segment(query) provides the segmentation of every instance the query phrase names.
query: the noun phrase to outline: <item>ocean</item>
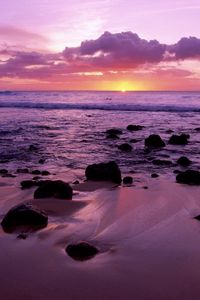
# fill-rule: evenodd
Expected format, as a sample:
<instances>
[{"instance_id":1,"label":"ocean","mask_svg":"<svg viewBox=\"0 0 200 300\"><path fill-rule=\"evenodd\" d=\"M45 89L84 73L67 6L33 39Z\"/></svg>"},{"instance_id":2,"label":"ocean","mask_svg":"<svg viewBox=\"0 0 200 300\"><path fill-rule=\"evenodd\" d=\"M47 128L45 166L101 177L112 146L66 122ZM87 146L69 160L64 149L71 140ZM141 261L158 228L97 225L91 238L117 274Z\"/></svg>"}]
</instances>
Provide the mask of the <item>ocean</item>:
<instances>
[{"instance_id":1,"label":"ocean","mask_svg":"<svg viewBox=\"0 0 200 300\"><path fill-rule=\"evenodd\" d=\"M11 173L15 175L17 168L23 168L47 170L54 174L64 173L68 175L69 180L84 179L84 171L87 165L100 162L114 160L118 163L124 175L134 174L137 179L142 174L148 177L153 171L165 176L174 176L173 171L178 168L176 162L179 157L184 155L191 159L193 168L198 170L200 159L200 92L12 92L0 92L0 169L6 168ZM151 134L159 134L166 143L166 147L159 150L146 151L143 140ZM172 133L176 134L185 133L190 134L189 144L185 146L168 145L168 141ZM118 140L111 140L106 138L106 129L117 128L122 129L123 133ZM151 162L155 159L163 159L172 161L172 166L156 166ZM123 143L132 144L133 150L126 153L119 150L117 146ZM143 130L131 132L125 129L130 124L143 125ZM46 160L44 164L39 163L40 159ZM30 145L34 146L30 152Z\"/></svg>"}]
</instances>

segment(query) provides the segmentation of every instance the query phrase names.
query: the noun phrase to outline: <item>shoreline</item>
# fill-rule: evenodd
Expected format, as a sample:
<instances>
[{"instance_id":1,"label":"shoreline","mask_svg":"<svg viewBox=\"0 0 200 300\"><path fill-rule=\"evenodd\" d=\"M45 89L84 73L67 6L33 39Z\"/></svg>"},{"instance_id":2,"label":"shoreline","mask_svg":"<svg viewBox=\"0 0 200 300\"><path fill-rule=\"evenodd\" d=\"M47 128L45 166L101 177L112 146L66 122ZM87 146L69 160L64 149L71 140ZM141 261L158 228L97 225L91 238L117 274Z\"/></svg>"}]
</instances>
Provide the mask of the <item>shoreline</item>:
<instances>
[{"instance_id":1,"label":"shoreline","mask_svg":"<svg viewBox=\"0 0 200 300\"><path fill-rule=\"evenodd\" d=\"M186 186L160 179L149 180L148 191L139 186L127 187L123 186L115 187L101 183L96 184L88 182L74 185L74 200L48 199L31 200L34 189L22 190L11 184L12 179L2 178L0 182L2 192L1 215L14 205L28 200L49 213L49 223L47 227L28 236L26 240L16 240L16 234L5 234L1 228L0 233L1 246L0 251L0 260L2 276L1 281L1 299L27 298L36 299L84 299L104 299L182 299L186 300L197 299L200 291L198 280L200 273L199 249L200 247L199 222L193 219L200 211L200 205L198 201L198 187ZM76 262L65 253L65 248L68 244L82 240L92 242L100 248L102 252L86 262Z\"/></svg>"}]
</instances>

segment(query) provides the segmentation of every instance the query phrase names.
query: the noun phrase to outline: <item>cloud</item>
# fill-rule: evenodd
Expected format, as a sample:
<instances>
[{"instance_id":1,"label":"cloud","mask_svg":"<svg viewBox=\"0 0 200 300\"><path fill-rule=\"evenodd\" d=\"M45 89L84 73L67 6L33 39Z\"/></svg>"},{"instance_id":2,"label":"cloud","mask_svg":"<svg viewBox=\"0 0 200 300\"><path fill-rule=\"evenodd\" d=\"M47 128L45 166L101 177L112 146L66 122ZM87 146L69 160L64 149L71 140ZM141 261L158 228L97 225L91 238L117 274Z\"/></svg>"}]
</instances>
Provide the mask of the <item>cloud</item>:
<instances>
[{"instance_id":1,"label":"cloud","mask_svg":"<svg viewBox=\"0 0 200 300\"><path fill-rule=\"evenodd\" d=\"M155 40L148 41L144 39L141 39L138 35L131 32L125 32L113 34L109 32L105 32L105 33L95 40L91 40L85 41L81 43L80 47L74 48L66 48L63 52L64 57L68 60L72 62L87 63L91 63L91 65L96 66L107 68L113 67L111 68L119 67L126 68L135 67L141 64L150 63L155 63L159 62L163 59L166 48L166 45L162 44Z\"/></svg>"},{"instance_id":2,"label":"cloud","mask_svg":"<svg viewBox=\"0 0 200 300\"><path fill-rule=\"evenodd\" d=\"M100 74L107 76L113 72L118 72L119 75L126 71L140 70L145 68L145 72L151 74L152 67L160 68L159 75L164 76L162 69L159 65L163 63L169 64L172 60L175 64L188 59L200 59L200 39L193 37L187 38L183 38L175 44L171 45L163 44L156 40L152 40L148 41L139 37L137 34L130 32L114 33L106 32L98 38L93 40L87 40L82 42L79 47L66 47L62 53L46 53L38 51L18 51L5 48L0 50L0 77L49 80L55 82L60 81L64 81L70 76L72 78L84 75L87 77L91 74ZM188 77L188 73L174 70L168 71L169 76L174 77Z\"/></svg>"},{"instance_id":3,"label":"cloud","mask_svg":"<svg viewBox=\"0 0 200 300\"><path fill-rule=\"evenodd\" d=\"M175 59L180 60L189 59L200 58L200 39L199 39L195 37L191 37L187 38L185 37L181 39L174 45L168 47L169 51L170 52L175 55Z\"/></svg>"}]
</instances>

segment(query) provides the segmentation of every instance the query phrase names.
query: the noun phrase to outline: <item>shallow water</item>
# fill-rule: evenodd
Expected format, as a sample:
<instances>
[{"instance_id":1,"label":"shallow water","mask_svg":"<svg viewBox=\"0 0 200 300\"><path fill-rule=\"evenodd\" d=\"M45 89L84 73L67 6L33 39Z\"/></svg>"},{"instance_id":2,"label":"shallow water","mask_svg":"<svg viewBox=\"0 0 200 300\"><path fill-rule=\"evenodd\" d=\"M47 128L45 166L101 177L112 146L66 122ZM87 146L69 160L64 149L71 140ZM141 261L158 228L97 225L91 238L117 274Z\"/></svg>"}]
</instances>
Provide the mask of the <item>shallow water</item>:
<instances>
[{"instance_id":1,"label":"shallow water","mask_svg":"<svg viewBox=\"0 0 200 300\"><path fill-rule=\"evenodd\" d=\"M169 159L175 162L182 155L186 155L194 162L193 167L198 168L200 149L199 151L200 131L194 130L200 126L200 93L179 92L129 92L125 93L117 92L0 92L0 154L1 168L8 168L12 173L19 167L43 168L58 173L64 172L69 174L69 178L82 178L86 166L91 163L113 160L117 161L124 174L136 173L136 177L141 172L147 174L158 171L164 174L172 174L177 167L171 168L166 168L154 166L151 161L154 158ZM144 148L144 138L153 133L158 134L167 142L171 134L165 132L170 129L177 133L185 132L191 135L189 144L185 146L177 146L167 145L164 149L147 153ZM119 140L114 141L106 139L105 131L114 126L124 130ZM116 146L132 139L138 139L137 143L132 144L134 150L129 153L122 153ZM135 132L128 132L125 127L129 124L134 124L146 126L143 130ZM28 151L30 144L38 147L38 151ZM37 163L43 157L46 161L44 166Z\"/></svg>"}]
</instances>

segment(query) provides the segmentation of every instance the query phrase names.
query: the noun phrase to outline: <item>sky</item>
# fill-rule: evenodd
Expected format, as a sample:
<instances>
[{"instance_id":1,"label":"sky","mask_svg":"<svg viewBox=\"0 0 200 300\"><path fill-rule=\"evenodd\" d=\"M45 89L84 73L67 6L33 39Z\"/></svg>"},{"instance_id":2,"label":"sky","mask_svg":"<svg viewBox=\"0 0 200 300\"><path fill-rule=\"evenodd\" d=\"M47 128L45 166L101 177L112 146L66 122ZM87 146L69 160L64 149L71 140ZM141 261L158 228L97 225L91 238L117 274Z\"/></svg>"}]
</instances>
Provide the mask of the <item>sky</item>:
<instances>
[{"instance_id":1,"label":"sky","mask_svg":"<svg viewBox=\"0 0 200 300\"><path fill-rule=\"evenodd\" d=\"M56 0L0 0L1 13L0 24L0 90L7 90L195 90L200 90L200 28L199 24L200 0L150 0Z\"/></svg>"}]
</instances>

